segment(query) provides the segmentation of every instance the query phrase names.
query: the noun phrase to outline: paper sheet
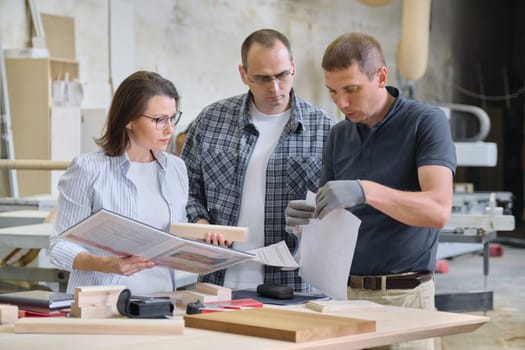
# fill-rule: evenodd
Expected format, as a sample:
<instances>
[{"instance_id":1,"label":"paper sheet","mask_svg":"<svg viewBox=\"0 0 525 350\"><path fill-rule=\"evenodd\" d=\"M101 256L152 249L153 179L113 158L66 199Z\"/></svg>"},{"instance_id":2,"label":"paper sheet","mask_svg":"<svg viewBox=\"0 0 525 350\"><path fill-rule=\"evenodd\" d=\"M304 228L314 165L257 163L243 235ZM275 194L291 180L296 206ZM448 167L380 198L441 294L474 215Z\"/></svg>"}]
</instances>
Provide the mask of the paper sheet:
<instances>
[{"instance_id":1,"label":"paper sheet","mask_svg":"<svg viewBox=\"0 0 525 350\"><path fill-rule=\"evenodd\" d=\"M268 246L247 251L249 253L256 255L256 259L255 260L263 264L271 266L276 266L295 269L299 267L298 263L294 259L291 254L284 240L277 243Z\"/></svg>"},{"instance_id":2,"label":"paper sheet","mask_svg":"<svg viewBox=\"0 0 525 350\"><path fill-rule=\"evenodd\" d=\"M347 282L354 253L361 220L345 209L335 209L321 220L311 219L309 224L302 227L302 234L300 246L300 263L299 276L325 294L336 300L347 300ZM315 194L308 192L307 197L308 203L315 207Z\"/></svg>"}]
</instances>

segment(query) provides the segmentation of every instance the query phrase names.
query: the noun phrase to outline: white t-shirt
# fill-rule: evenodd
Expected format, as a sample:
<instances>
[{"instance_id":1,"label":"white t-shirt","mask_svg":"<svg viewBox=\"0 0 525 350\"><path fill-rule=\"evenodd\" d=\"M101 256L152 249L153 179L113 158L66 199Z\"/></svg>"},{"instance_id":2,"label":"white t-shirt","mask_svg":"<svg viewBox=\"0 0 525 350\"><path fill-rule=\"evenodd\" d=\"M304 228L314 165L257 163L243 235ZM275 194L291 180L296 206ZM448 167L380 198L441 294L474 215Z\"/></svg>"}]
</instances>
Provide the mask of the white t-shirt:
<instances>
[{"instance_id":1,"label":"white t-shirt","mask_svg":"<svg viewBox=\"0 0 525 350\"><path fill-rule=\"evenodd\" d=\"M264 243L265 198L266 190L266 173L268 162L276 147L283 130L290 117L290 110L279 114L267 115L258 111L252 102L250 112L252 121L259 134L257 141L247 165L243 186L238 226L249 227L248 242L235 242L232 248L243 251L263 247ZM224 286L232 288L246 289L255 287L264 282L264 266L256 262L246 262L228 268L225 275Z\"/></svg>"},{"instance_id":2,"label":"white t-shirt","mask_svg":"<svg viewBox=\"0 0 525 350\"><path fill-rule=\"evenodd\" d=\"M168 230L170 223L170 219L169 207L165 200L161 195L158 174L160 167L156 160L146 163L132 162L127 174L128 178L134 183L137 190L137 220L164 231ZM174 277L168 268L155 266L154 268L143 270L130 276L121 276L121 283L131 290L133 295L149 294L153 291L170 291L174 289ZM155 206L150 204L155 202Z\"/></svg>"}]
</instances>

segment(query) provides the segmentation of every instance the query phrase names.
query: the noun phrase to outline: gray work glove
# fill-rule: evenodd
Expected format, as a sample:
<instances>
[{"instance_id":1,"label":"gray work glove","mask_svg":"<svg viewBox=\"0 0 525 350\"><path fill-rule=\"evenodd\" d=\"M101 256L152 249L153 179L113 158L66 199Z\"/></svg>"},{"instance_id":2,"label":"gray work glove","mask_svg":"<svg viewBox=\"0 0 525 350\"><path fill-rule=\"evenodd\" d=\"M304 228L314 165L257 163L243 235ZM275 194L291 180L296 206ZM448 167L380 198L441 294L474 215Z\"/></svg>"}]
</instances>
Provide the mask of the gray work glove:
<instances>
[{"instance_id":1,"label":"gray work glove","mask_svg":"<svg viewBox=\"0 0 525 350\"><path fill-rule=\"evenodd\" d=\"M309 223L309 219L313 217L315 208L307 204L305 200L294 200L289 202L287 207L285 211L285 219L286 223L285 230L290 233L294 233L294 228L301 225L306 225Z\"/></svg>"},{"instance_id":2,"label":"gray work glove","mask_svg":"<svg viewBox=\"0 0 525 350\"><path fill-rule=\"evenodd\" d=\"M330 181L318 190L316 197L316 209L313 217L324 218L328 213L337 208L349 208L357 205L366 203L366 196L362 186L358 180L341 180L337 181Z\"/></svg>"}]
</instances>

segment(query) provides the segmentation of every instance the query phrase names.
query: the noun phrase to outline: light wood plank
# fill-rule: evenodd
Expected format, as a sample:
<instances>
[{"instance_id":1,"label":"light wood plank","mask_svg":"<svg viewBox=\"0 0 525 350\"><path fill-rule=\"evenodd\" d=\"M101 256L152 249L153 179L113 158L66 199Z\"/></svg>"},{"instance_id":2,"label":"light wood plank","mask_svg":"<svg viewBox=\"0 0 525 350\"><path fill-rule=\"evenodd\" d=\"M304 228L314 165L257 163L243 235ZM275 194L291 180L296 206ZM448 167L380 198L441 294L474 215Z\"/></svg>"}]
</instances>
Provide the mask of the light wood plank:
<instances>
[{"instance_id":1,"label":"light wood plank","mask_svg":"<svg viewBox=\"0 0 525 350\"><path fill-rule=\"evenodd\" d=\"M329 312L336 312L357 311L366 311L372 309L380 309L385 307L383 305L372 302L365 300L311 300L306 303L305 306L310 309L315 311L324 313Z\"/></svg>"},{"instance_id":2,"label":"light wood plank","mask_svg":"<svg viewBox=\"0 0 525 350\"><path fill-rule=\"evenodd\" d=\"M177 223L170 226L170 232L175 235L185 238L198 239L204 239L205 234L209 232L222 234L225 240L240 242L245 242L248 237L248 228L244 227L205 224L189 223Z\"/></svg>"},{"instance_id":3,"label":"light wood plank","mask_svg":"<svg viewBox=\"0 0 525 350\"><path fill-rule=\"evenodd\" d=\"M101 319L66 318L52 317L50 318L23 318L16 321L14 329L15 333L33 333L56 334L121 334L132 335L136 334L159 335L182 335L184 332L184 321L180 319L133 319L123 318Z\"/></svg>"}]
</instances>

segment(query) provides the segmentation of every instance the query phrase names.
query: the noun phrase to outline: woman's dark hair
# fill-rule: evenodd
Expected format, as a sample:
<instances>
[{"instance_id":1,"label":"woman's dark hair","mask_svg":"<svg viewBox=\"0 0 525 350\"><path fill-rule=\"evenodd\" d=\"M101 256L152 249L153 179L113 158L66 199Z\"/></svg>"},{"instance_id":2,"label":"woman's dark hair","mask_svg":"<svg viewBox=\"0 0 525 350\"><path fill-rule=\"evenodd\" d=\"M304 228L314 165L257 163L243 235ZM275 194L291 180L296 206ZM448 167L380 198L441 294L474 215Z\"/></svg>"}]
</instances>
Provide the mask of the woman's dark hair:
<instances>
[{"instance_id":1,"label":"woman's dark hair","mask_svg":"<svg viewBox=\"0 0 525 350\"><path fill-rule=\"evenodd\" d=\"M180 97L173 83L155 72L143 71L137 71L126 78L118 87L113 98L106 123L103 135L99 138L95 140L96 144L101 147L108 156L118 156L123 154L128 146L130 141L126 127L129 122L141 117L147 108L151 98L155 96L167 96L175 99L178 107Z\"/></svg>"}]
</instances>

